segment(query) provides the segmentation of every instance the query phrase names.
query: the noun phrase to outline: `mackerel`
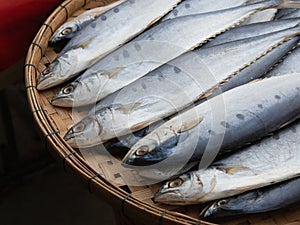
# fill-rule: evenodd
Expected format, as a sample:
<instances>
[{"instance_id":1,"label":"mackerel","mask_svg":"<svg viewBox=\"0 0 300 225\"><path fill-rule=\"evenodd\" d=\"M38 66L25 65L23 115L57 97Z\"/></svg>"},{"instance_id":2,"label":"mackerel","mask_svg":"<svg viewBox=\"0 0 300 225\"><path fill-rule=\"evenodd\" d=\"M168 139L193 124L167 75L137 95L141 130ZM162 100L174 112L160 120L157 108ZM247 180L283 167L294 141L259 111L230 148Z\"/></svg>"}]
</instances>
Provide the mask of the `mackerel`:
<instances>
[{"instance_id":1,"label":"mackerel","mask_svg":"<svg viewBox=\"0 0 300 225\"><path fill-rule=\"evenodd\" d=\"M54 62L53 61L46 70L42 72L38 80L38 89L43 90L52 87L69 79L90 66L98 60L108 54L136 36L152 25L163 16L173 9L181 0L170 0L166 1L156 0L128 0L124 2L103 14L85 27L67 44Z\"/></svg>"},{"instance_id":2,"label":"mackerel","mask_svg":"<svg viewBox=\"0 0 300 225\"><path fill-rule=\"evenodd\" d=\"M73 38L79 30L83 29L84 27L93 21L101 15L111 9L119 5L125 1L126 0L120 0L118 1L113 3L105 6L97 7L93 9L88 10L76 17L73 17L63 24L57 29L53 35L50 40L51 43L55 43L62 40L69 39Z\"/></svg>"},{"instance_id":3,"label":"mackerel","mask_svg":"<svg viewBox=\"0 0 300 225\"><path fill-rule=\"evenodd\" d=\"M92 127L96 130L85 129L80 131L80 133L74 132L78 124L74 125L65 137L68 143L74 147L82 147L93 146L117 137L120 137L132 132L139 130L159 120L182 110L195 102L208 96L215 90L220 90L225 91L248 82L258 77L268 70L268 63L271 65L276 63L280 57L286 54L299 41L299 37L293 37L300 32L300 26L286 30L252 38L215 46L210 48L201 49L188 53L152 72L148 75L125 87L121 90L98 103L96 107L92 110L84 121L88 118L90 122L95 123ZM79 98L87 99L86 93L78 93L75 97L74 106ZM84 139L84 143L80 143L77 139L78 135L89 137ZM95 96L90 94L90 98L92 101ZM293 38L285 43L284 40ZM255 63L261 58L262 62ZM60 100L60 96L53 101ZM77 82L76 86L83 85ZM99 128L102 132L96 132ZM90 134L95 132L97 136ZM70 89L71 85L65 88Z\"/></svg>"},{"instance_id":4,"label":"mackerel","mask_svg":"<svg viewBox=\"0 0 300 225\"><path fill-rule=\"evenodd\" d=\"M287 180L300 176L300 169L299 165L300 155L300 124L299 121L290 128L282 130L272 136L262 140L259 142L240 151L226 157L216 162L207 168L191 172L166 183L162 187L155 196L155 201L169 204L184 205L201 203L228 197L239 194L244 192ZM284 80L281 77L276 77L274 81ZM276 196L277 202L281 200L280 196ZM300 84L299 79L294 80ZM253 202L250 207L255 207ZM300 88L298 87L297 92L299 93ZM295 91L295 86L291 87ZM289 200L292 197L288 196Z\"/></svg>"},{"instance_id":5,"label":"mackerel","mask_svg":"<svg viewBox=\"0 0 300 225\"><path fill-rule=\"evenodd\" d=\"M84 77L81 77L73 82L62 88L53 98L51 104L62 107L74 107L92 104L100 100L100 95L96 94L98 86L94 76L88 76ZM299 18L295 19L281 20L278 21L261 23L252 25L248 25L240 27L235 28L221 35L214 40L206 44L202 49L205 48L233 41L259 36L265 34L274 32L294 27L299 24L300 20ZM277 60L282 56L281 50L285 45L279 49L278 52L273 54L278 54ZM271 66L274 62L274 60L264 60L264 62ZM222 65L221 72L222 72L223 64L208 64L214 66ZM174 62L169 63L175 66L176 62L182 59L178 59ZM191 58L197 56L190 53ZM200 50L195 50L195 52L202 52L201 48ZM268 68L267 66L263 66L260 68ZM229 67L232 65L225 62ZM251 71L253 69L252 67L248 69ZM230 55L226 57L235 57ZM243 64L247 64L246 60ZM214 57L219 57L217 56L211 56ZM225 35L228 33L230 35ZM106 104L108 102L105 100ZM251 39L247 39L250 41ZM265 59L268 57L264 57ZM128 89L127 87L124 88Z\"/></svg>"},{"instance_id":6,"label":"mackerel","mask_svg":"<svg viewBox=\"0 0 300 225\"><path fill-rule=\"evenodd\" d=\"M233 151L244 145L252 142L278 129L296 118L300 115L300 78L299 74L292 74L283 76L274 77L260 81L254 82L232 89L205 102L171 119L142 139L134 145L123 160L124 165L152 165L156 163L165 161L169 162L184 163L188 161L201 161L200 166L204 167L210 164L213 159L218 155L229 151Z\"/></svg>"},{"instance_id":7,"label":"mackerel","mask_svg":"<svg viewBox=\"0 0 300 225\"><path fill-rule=\"evenodd\" d=\"M145 75L150 71L186 52L193 49L207 41L208 39L213 37L236 25L256 12L268 8L299 6L299 3L291 3L290 0L269 0L263 2L219 11L188 16L179 17L159 24L148 30L126 45L120 48L98 62L84 73L81 77L92 76L96 77L91 79L97 80L97 90L100 91L100 99L120 89L130 83ZM83 47L82 54L76 56L76 60L72 60L71 54L61 58L64 62L59 64L59 60L54 63L58 69L62 67L72 68L72 75L78 66L83 65L84 61L78 60L77 57L81 57L85 60L91 56L98 54L95 50L87 56L83 52L89 52L88 48ZM68 72L55 71L50 67L50 74L46 75L51 78L42 83L47 86L63 82L70 77ZM44 85L40 84L40 88ZM212 25L207 26L208 23Z\"/></svg>"},{"instance_id":8,"label":"mackerel","mask_svg":"<svg viewBox=\"0 0 300 225\"><path fill-rule=\"evenodd\" d=\"M186 0L177 6L170 12L159 21L165 21L165 20L187 15L196 14L214 11L239 6L247 3L249 0L225 0L221 1L217 0L202 0L198 1L192 0ZM113 8L124 2L126 0L121 0L105 6L97 7L93 9L88 10L76 17L72 18L58 28L50 40L50 42L55 43L62 40L66 39L70 39L74 37L77 32L100 16L101 15L112 8Z\"/></svg>"},{"instance_id":9,"label":"mackerel","mask_svg":"<svg viewBox=\"0 0 300 225\"><path fill-rule=\"evenodd\" d=\"M297 178L280 183L272 185L245 193L240 195L224 199L218 200L214 202L207 208L201 213L201 217L205 219L210 221L233 216L249 214L268 212L275 210L282 209L286 207L290 206L296 203L300 202L300 178Z\"/></svg>"},{"instance_id":10,"label":"mackerel","mask_svg":"<svg viewBox=\"0 0 300 225\"><path fill-rule=\"evenodd\" d=\"M225 43L248 38L254 37L270 33L286 29L293 27L300 23L298 18L293 18L291 19L281 20L265 22L258 23L245 25L237 27L234 28L221 34L204 45L202 48L205 48Z\"/></svg>"},{"instance_id":11,"label":"mackerel","mask_svg":"<svg viewBox=\"0 0 300 225\"><path fill-rule=\"evenodd\" d=\"M203 29L202 32L189 29L193 25L198 24L206 19L213 18L217 15L223 18L229 13L230 13L228 21L237 13L239 18L241 18L240 12L243 11L248 10L248 16L255 10L252 8L262 8L260 4L250 5L227 10L204 14L200 14L196 16L189 16L181 17L166 21L163 23L146 32L133 41L112 53L108 56L101 60L76 80L76 82L83 83L86 89L90 89L93 94L99 100L109 95L123 87L133 82L163 64L170 59L185 52L188 47L188 43L195 43L197 38L204 40L208 37L207 33L214 35L212 30L216 30L215 28L219 27L219 32L224 24L225 19L220 22L213 23L214 28L205 26L209 30ZM185 39L178 39L177 35L174 36L174 31L181 29L182 33L185 29L191 31L183 33L190 33ZM165 23L169 26L167 30L165 28ZM171 36L167 38L166 37L166 33ZM177 45L171 45L177 41ZM157 54L159 48L161 54ZM166 38L169 43L164 42ZM84 104L89 104L89 102L85 102ZM192 22L191 26L188 25Z\"/></svg>"}]
</instances>

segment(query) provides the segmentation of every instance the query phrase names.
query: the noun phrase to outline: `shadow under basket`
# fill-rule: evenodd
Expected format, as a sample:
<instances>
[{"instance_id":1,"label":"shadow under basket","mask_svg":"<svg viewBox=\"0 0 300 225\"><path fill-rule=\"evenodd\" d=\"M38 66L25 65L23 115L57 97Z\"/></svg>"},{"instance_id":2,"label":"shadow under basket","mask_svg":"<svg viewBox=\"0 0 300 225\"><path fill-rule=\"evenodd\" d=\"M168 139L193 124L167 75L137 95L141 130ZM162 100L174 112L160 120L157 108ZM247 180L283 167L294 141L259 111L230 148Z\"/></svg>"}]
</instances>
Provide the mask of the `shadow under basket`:
<instances>
[{"instance_id":1,"label":"shadow under basket","mask_svg":"<svg viewBox=\"0 0 300 225\"><path fill-rule=\"evenodd\" d=\"M155 193L162 184L157 184L142 186L132 186L124 184L129 180L137 182L139 178L128 174L122 170L117 160L112 160L110 156L91 153L88 160L89 154L82 155L72 148L64 141L63 136L69 128L73 125L74 121L80 120L86 113L84 109L77 111L70 109L55 107L50 104L51 97L58 91L60 87L40 92L36 88L36 80L40 73L56 58L57 54L54 49L48 46L49 40L56 29L70 18L76 16L89 9L114 2L114 0L67 0L59 6L49 17L40 29L34 40L29 48L25 66L25 77L28 101L35 121L37 123L39 130L44 137L45 145L54 156L63 163L64 169L75 174L86 184L89 191L100 197L111 205L115 210L118 218L121 224L140 225L171 225L186 224L190 225L205 224L213 224L199 219L199 215L201 211L206 205L183 206L171 206L155 203L153 199ZM247 216L242 216L220 222L223 224L232 225L235 224L275 224L280 225L287 224L300 225L300 206L294 206L284 209L269 213L258 214Z\"/></svg>"}]
</instances>

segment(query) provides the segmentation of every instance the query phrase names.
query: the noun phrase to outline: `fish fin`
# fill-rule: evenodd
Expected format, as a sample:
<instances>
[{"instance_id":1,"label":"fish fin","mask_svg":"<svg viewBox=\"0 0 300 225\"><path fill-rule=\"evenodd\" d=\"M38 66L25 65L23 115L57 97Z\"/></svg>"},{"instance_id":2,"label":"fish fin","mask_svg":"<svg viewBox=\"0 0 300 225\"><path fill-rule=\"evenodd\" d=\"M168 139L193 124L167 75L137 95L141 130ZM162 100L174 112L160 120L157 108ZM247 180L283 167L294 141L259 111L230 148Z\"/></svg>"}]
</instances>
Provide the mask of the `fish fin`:
<instances>
[{"instance_id":1,"label":"fish fin","mask_svg":"<svg viewBox=\"0 0 300 225\"><path fill-rule=\"evenodd\" d=\"M142 103L136 102L138 103L132 103L124 105L122 105L117 109L120 110L121 110L123 114L129 114L133 112L131 111L133 111L139 107L140 107Z\"/></svg>"},{"instance_id":2,"label":"fish fin","mask_svg":"<svg viewBox=\"0 0 300 225\"><path fill-rule=\"evenodd\" d=\"M300 8L300 0L281 0L281 4L275 8L277 8Z\"/></svg>"},{"instance_id":3,"label":"fish fin","mask_svg":"<svg viewBox=\"0 0 300 225\"><path fill-rule=\"evenodd\" d=\"M94 38L92 38L94 37L90 38L78 44L76 48L80 48L84 49L88 47L88 46L92 41Z\"/></svg>"},{"instance_id":4,"label":"fish fin","mask_svg":"<svg viewBox=\"0 0 300 225\"><path fill-rule=\"evenodd\" d=\"M145 122L138 123L134 125L130 128L131 131L135 131L140 130L146 127L150 124L152 124L148 121L147 123L147 121Z\"/></svg>"},{"instance_id":5,"label":"fish fin","mask_svg":"<svg viewBox=\"0 0 300 225\"><path fill-rule=\"evenodd\" d=\"M186 131L190 130L195 127L199 124L204 120L204 117L200 117L195 119L194 119L186 122L182 124L180 128L179 128L177 132L180 133L186 132Z\"/></svg>"},{"instance_id":6,"label":"fish fin","mask_svg":"<svg viewBox=\"0 0 300 225\"><path fill-rule=\"evenodd\" d=\"M222 171L226 173L227 174L232 175L239 172L244 171L250 170L249 169L248 167L240 166L236 166L232 165L234 166L220 166L216 167L217 169Z\"/></svg>"},{"instance_id":7,"label":"fish fin","mask_svg":"<svg viewBox=\"0 0 300 225\"><path fill-rule=\"evenodd\" d=\"M111 69L107 71L106 71L109 78L110 79L114 79L121 71L125 69L125 67L118 67Z\"/></svg>"}]
</instances>

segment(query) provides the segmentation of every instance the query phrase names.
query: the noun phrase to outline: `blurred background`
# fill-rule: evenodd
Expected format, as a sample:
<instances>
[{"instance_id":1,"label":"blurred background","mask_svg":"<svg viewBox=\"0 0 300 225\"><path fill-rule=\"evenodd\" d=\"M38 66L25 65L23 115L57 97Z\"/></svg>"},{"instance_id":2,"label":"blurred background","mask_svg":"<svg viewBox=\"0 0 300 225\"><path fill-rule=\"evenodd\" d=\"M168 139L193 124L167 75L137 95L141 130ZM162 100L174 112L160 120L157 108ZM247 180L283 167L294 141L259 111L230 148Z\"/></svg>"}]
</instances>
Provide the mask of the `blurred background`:
<instances>
[{"instance_id":1,"label":"blurred background","mask_svg":"<svg viewBox=\"0 0 300 225\"><path fill-rule=\"evenodd\" d=\"M60 4L63 0L17 0L15 1L1 1L0 8L0 131L0 224L7 225L82 225L88 224L114 225L115 221L112 208L100 199L89 193L87 187L80 183L78 178L70 175L62 169L62 164L55 161L47 150L37 130L27 103L23 69L27 50L39 28L54 9Z\"/></svg>"}]
</instances>

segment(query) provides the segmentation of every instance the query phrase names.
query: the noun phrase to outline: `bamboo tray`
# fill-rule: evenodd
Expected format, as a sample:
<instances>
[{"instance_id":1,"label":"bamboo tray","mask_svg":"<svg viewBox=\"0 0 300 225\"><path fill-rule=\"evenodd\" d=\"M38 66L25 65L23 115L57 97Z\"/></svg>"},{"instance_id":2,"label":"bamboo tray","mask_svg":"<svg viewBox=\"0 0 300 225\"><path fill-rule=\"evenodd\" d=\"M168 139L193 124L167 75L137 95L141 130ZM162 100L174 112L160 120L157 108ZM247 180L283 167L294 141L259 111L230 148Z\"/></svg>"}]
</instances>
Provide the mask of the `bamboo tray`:
<instances>
[{"instance_id":1,"label":"bamboo tray","mask_svg":"<svg viewBox=\"0 0 300 225\"><path fill-rule=\"evenodd\" d=\"M50 100L55 93L59 90L60 87L41 92L38 92L36 88L36 78L46 67L50 63L54 60L57 54L52 48L48 47L48 42L54 31L69 18L78 15L88 9L114 2L116 0L68 0L63 3L50 15L41 28L29 48L25 66L25 79L27 92L28 102L31 108L34 119L44 139L46 147L62 162L65 169L79 176L86 185L89 191L97 195L109 203L115 210L120 220L120 224L153 225L160 225L164 224L172 225L185 224L187 225L212 224L198 219L201 210L206 205L199 205L186 207L170 206L159 204L153 202L153 196L160 186L160 184L156 184L148 186L133 186L123 185L129 180L133 180L137 183L139 178L128 174L122 171L120 164L109 156L97 154L92 148L83 155L78 153L65 142L62 137L71 126L75 122L81 119L87 113L84 109L74 112L70 109L66 109L54 107L50 104ZM243 216L224 221L220 224L228 225L239 224L239 225L260 224L268 225L279 224L300 225L300 206L296 206L274 212L247 216Z\"/></svg>"}]
</instances>

